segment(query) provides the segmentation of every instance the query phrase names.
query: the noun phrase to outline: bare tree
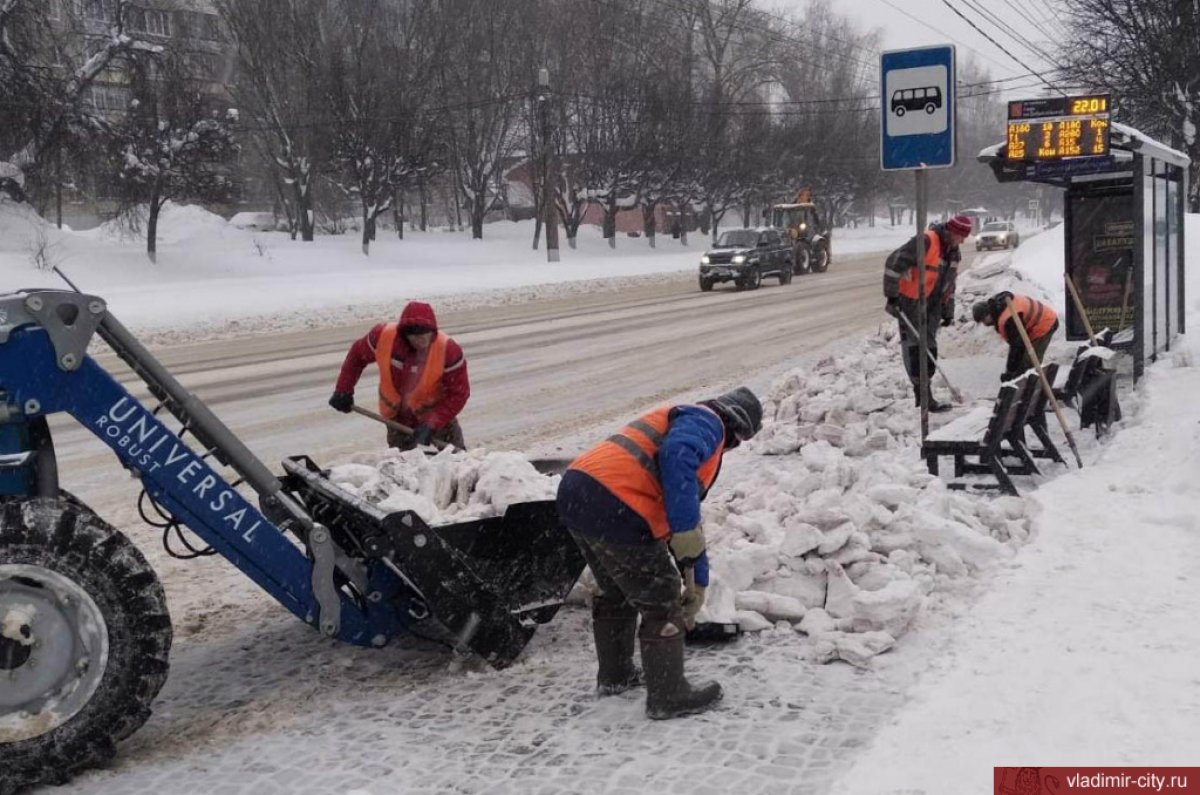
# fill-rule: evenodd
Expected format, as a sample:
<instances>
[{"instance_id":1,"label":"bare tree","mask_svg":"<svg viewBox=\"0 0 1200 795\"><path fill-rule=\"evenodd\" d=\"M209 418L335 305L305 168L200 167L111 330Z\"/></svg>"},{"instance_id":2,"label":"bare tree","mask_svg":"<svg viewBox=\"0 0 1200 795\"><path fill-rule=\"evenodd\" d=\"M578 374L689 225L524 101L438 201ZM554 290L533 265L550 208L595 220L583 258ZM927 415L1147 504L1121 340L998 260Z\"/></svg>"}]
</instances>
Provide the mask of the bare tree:
<instances>
[{"instance_id":1,"label":"bare tree","mask_svg":"<svg viewBox=\"0 0 1200 795\"><path fill-rule=\"evenodd\" d=\"M0 127L0 188L16 200L25 200L26 179L47 168L72 136L86 135L100 124L85 103L86 94L99 75L116 61L133 52L154 52L159 48L126 31L126 18L131 6L130 0L87 0L79 4L59 4L57 19L52 19L51 7L42 0L0 0L0 100L24 110L11 116ZM62 31L73 27L87 31L95 43L90 52L66 45Z\"/></svg>"},{"instance_id":2,"label":"bare tree","mask_svg":"<svg viewBox=\"0 0 1200 795\"><path fill-rule=\"evenodd\" d=\"M239 70L234 85L234 98L255 140L255 150L266 157L290 219L294 222L292 234L310 242L314 235L315 212L313 187L327 160L329 119L324 91L326 16L337 12L320 0L217 0L217 5L235 43Z\"/></svg>"},{"instance_id":3,"label":"bare tree","mask_svg":"<svg viewBox=\"0 0 1200 795\"><path fill-rule=\"evenodd\" d=\"M202 202L220 202L229 198L233 185L226 167L235 150L229 123L237 120L232 110L222 113L203 93L189 74L185 57L181 53L171 51L139 60L132 68L133 99L124 119L112 128L112 142L118 189L124 204L135 211L145 204L147 208L146 227L147 253L152 262L156 260L157 225L161 209L169 200L192 199Z\"/></svg>"},{"instance_id":4,"label":"bare tree","mask_svg":"<svg viewBox=\"0 0 1200 795\"><path fill-rule=\"evenodd\" d=\"M1193 0L1080 0L1069 5L1068 46L1063 49L1069 66L1066 75L1080 84L1113 91L1118 119L1159 138L1185 152L1191 158L1188 198L1189 212L1200 212L1200 71L1200 6Z\"/></svg>"},{"instance_id":5,"label":"bare tree","mask_svg":"<svg viewBox=\"0 0 1200 795\"><path fill-rule=\"evenodd\" d=\"M437 75L445 105L446 136L453 151L460 192L467 204L473 238L482 239L485 214L500 205L500 185L505 163L519 145L516 125L520 116L520 107L536 77L526 56L534 43L529 39L535 27L528 22L533 6L520 0L442 0L437 3L440 29L446 33Z\"/></svg>"},{"instance_id":6,"label":"bare tree","mask_svg":"<svg viewBox=\"0 0 1200 795\"><path fill-rule=\"evenodd\" d=\"M378 217L392 207L400 190L430 165L433 132L424 121L434 70L431 55L437 48L425 46L429 36L423 4L397 0L381 3L364 0L343 0L338 20L331 25L330 68L328 78L328 99L334 118L332 166L348 179L347 191L357 197L361 206L363 254L367 254L375 236ZM397 217L397 226L402 234L402 218Z\"/></svg>"}]
</instances>

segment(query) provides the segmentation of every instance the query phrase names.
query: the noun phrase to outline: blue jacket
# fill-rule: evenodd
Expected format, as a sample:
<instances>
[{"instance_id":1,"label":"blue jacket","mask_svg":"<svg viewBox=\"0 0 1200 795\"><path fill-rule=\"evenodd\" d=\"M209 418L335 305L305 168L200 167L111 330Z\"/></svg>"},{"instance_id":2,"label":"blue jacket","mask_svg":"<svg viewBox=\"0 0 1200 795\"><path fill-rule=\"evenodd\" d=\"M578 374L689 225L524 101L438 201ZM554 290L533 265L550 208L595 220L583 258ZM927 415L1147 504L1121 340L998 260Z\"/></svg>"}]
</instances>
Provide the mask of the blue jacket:
<instances>
[{"instance_id":1,"label":"blue jacket","mask_svg":"<svg viewBox=\"0 0 1200 795\"><path fill-rule=\"evenodd\" d=\"M710 410L692 405L684 405L676 408L670 413L671 423L658 453L659 477L663 489L666 512L672 533L690 530L700 523L700 503L705 495L701 494L697 473L701 465L722 445L724 430L722 423ZM696 585L707 588L709 582L709 565L706 551L696 562L693 569Z\"/></svg>"}]
</instances>

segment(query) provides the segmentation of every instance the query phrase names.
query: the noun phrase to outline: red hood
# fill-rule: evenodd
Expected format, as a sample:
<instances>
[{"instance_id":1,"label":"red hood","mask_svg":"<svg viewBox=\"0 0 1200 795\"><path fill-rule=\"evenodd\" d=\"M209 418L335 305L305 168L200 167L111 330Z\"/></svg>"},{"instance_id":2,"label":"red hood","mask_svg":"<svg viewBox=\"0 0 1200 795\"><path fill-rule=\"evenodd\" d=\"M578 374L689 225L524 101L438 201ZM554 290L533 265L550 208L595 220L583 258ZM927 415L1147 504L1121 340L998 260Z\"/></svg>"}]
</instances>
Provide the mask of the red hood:
<instances>
[{"instance_id":1,"label":"red hood","mask_svg":"<svg viewBox=\"0 0 1200 795\"><path fill-rule=\"evenodd\" d=\"M410 301L403 310L399 318L399 325L402 329L407 326L423 326L437 330L437 320L433 309L429 304L416 301Z\"/></svg>"}]
</instances>

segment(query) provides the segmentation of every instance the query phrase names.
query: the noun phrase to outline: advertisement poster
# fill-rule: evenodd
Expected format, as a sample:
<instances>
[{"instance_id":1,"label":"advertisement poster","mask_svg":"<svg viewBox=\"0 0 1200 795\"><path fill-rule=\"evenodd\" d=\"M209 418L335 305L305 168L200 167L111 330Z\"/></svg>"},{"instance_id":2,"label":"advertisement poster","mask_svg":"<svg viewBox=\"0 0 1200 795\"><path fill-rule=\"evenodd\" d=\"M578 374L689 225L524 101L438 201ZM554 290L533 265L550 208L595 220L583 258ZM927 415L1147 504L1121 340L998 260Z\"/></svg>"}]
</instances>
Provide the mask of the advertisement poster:
<instances>
[{"instance_id":1,"label":"advertisement poster","mask_svg":"<svg viewBox=\"0 0 1200 795\"><path fill-rule=\"evenodd\" d=\"M1134 247L1136 236L1132 194L1107 196L1069 195L1071 218L1069 232L1067 271L1078 289L1083 306L1093 329L1097 333L1106 328L1116 331L1134 326L1136 287L1134 268ZM1068 305L1067 338L1073 340L1087 339L1087 332L1073 305Z\"/></svg>"}]
</instances>

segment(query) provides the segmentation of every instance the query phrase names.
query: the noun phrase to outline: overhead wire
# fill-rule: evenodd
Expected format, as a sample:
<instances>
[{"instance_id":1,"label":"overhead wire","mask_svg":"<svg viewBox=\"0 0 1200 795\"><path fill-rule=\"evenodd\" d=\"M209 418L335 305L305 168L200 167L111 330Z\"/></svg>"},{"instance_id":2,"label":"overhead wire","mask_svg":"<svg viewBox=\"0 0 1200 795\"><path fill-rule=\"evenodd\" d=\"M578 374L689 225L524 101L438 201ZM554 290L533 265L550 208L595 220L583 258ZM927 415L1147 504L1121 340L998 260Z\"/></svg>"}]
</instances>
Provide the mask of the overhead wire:
<instances>
[{"instance_id":1,"label":"overhead wire","mask_svg":"<svg viewBox=\"0 0 1200 795\"><path fill-rule=\"evenodd\" d=\"M1007 22L976 0L961 0L967 7L975 12L985 21L1018 44L1037 57L1057 66L1057 60L1039 47L1027 37Z\"/></svg>"},{"instance_id":2,"label":"overhead wire","mask_svg":"<svg viewBox=\"0 0 1200 795\"><path fill-rule=\"evenodd\" d=\"M1060 89L1036 70L1017 57L985 31L977 25L959 9L948 0L942 0L943 4L999 49L1024 68L1036 75L1051 89L1063 93Z\"/></svg>"}]
</instances>

